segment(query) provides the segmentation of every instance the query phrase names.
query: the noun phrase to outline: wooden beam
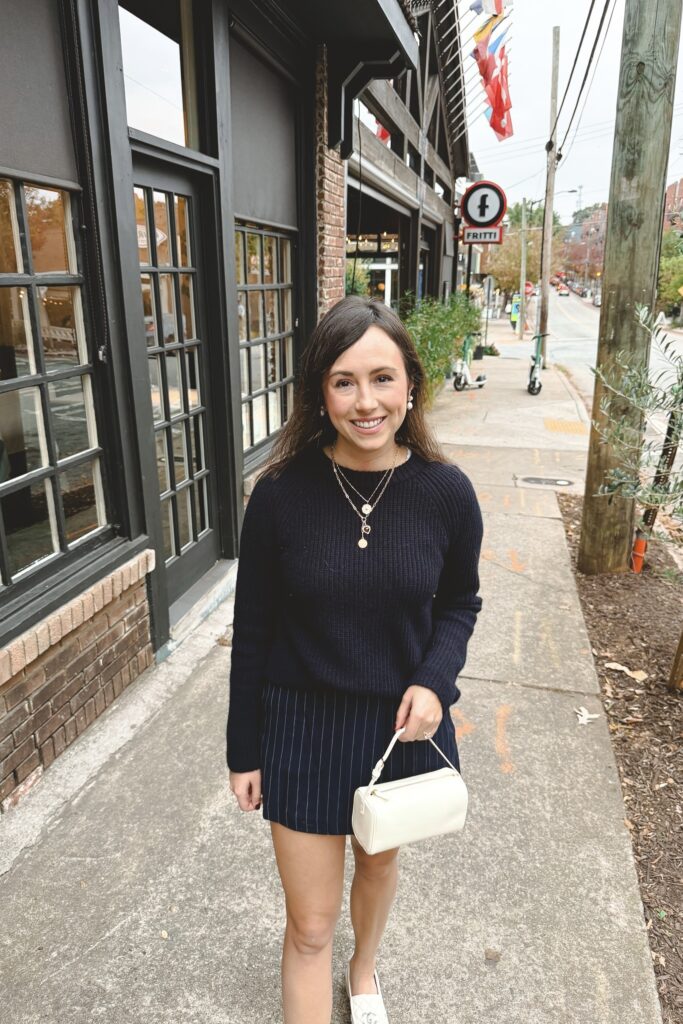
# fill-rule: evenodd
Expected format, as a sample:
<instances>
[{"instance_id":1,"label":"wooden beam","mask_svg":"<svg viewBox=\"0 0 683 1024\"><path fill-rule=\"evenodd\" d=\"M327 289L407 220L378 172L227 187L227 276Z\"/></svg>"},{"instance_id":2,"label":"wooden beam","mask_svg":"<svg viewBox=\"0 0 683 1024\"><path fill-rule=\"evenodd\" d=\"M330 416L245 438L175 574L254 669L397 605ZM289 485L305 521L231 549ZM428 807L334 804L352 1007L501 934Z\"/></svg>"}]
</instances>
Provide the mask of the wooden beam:
<instances>
[{"instance_id":1,"label":"wooden beam","mask_svg":"<svg viewBox=\"0 0 683 1024\"><path fill-rule=\"evenodd\" d=\"M387 81L375 80L367 87L361 97L372 112L385 115L386 119L417 149L419 145L419 126L412 116L409 110L393 88Z\"/></svg>"}]
</instances>

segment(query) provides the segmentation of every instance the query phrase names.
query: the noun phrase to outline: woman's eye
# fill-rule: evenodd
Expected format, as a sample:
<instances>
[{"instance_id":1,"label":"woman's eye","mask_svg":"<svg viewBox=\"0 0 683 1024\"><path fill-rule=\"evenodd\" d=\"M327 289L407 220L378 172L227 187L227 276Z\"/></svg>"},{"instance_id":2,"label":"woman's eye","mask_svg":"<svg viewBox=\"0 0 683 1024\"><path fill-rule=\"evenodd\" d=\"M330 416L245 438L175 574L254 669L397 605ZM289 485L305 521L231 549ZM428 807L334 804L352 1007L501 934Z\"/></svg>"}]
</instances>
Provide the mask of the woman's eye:
<instances>
[{"instance_id":1,"label":"woman's eye","mask_svg":"<svg viewBox=\"0 0 683 1024\"><path fill-rule=\"evenodd\" d=\"M390 382L394 379L390 376L386 375L381 375L376 378L377 382L381 382L386 381ZM336 383L335 387L338 388L343 384L352 383L351 381L347 380L341 380Z\"/></svg>"}]
</instances>

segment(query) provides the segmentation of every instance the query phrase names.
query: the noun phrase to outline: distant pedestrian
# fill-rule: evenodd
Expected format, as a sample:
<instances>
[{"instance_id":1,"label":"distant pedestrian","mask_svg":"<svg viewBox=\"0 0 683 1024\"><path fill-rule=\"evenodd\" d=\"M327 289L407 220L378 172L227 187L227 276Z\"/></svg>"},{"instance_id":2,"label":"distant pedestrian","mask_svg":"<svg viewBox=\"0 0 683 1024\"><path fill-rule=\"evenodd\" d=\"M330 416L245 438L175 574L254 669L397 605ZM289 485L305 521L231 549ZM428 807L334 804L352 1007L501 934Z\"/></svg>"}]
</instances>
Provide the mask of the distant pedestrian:
<instances>
[{"instance_id":1,"label":"distant pedestrian","mask_svg":"<svg viewBox=\"0 0 683 1024\"><path fill-rule=\"evenodd\" d=\"M430 736L458 767L455 731L449 708L460 697L456 683L480 606L478 565L482 535L481 512L469 478L445 457L424 419L425 373L402 320L382 302L350 295L324 315L303 355L294 406L247 504L241 536L235 603L227 742L231 789L243 811L259 810L268 819L287 910L281 973L284 1024L329 1024L332 1010L332 945L342 902L346 836L350 836L356 866L349 904L356 945L346 972L353 1024L387 1024L375 959L398 885L398 848L368 856L352 834L351 818L354 790L365 783L396 729L407 727L385 768L383 780L403 778L444 766Z\"/></svg>"},{"instance_id":2,"label":"distant pedestrian","mask_svg":"<svg viewBox=\"0 0 683 1024\"><path fill-rule=\"evenodd\" d=\"M515 293L512 298L510 314L510 321L513 331L517 330L521 306L521 297L519 293Z\"/></svg>"}]
</instances>

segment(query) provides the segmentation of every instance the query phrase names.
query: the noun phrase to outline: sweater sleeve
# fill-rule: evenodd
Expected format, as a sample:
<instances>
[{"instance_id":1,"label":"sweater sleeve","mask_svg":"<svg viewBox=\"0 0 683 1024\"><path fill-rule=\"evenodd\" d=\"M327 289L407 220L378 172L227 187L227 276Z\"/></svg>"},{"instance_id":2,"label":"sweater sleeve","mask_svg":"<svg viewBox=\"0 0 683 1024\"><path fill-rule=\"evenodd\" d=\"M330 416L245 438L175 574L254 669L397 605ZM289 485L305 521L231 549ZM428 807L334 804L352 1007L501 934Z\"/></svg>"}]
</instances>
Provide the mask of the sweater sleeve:
<instances>
[{"instance_id":1,"label":"sweater sleeve","mask_svg":"<svg viewBox=\"0 0 683 1024\"><path fill-rule=\"evenodd\" d=\"M273 633L276 599L277 546L276 531L270 492L272 480L263 476L256 483L246 507L241 531L235 597L227 727L227 763L230 770L237 772L249 772L260 768L261 696Z\"/></svg>"},{"instance_id":2,"label":"sweater sleeve","mask_svg":"<svg viewBox=\"0 0 683 1024\"><path fill-rule=\"evenodd\" d=\"M458 698L456 680L465 664L468 645L482 602L479 592L479 579L478 568L483 532L481 511L472 485L468 478L458 470L458 477L454 488L452 480L447 500L439 501L448 520L450 538L433 606L433 625L432 634L424 659L411 676L409 685L419 685L434 690L444 706L450 706Z\"/></svg>"}]
</instances>

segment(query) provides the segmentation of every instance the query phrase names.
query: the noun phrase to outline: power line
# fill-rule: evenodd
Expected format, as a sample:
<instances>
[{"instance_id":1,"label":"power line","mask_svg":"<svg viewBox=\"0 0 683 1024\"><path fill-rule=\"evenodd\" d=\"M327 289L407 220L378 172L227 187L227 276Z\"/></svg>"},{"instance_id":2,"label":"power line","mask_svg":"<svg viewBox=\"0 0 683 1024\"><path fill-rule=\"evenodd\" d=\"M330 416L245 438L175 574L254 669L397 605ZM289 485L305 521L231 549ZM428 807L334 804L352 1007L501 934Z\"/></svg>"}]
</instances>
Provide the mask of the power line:
<instances>
[{"instance_id":1,"label":"power line","mask_svg":"<svg viewBox=\"0 0 683 1024\"><path fill-rule=\"evenodd\" d=\"M578 62L583 45L593 12L595 6L596 0L591 0L587 17L585 22L572 67L567 84L554 124L550 133L550 140L554 139L558 122L568 95L571 84Z\"/></svg>"},{"instance_id":2,"label":"power line","mask_svg":"<svg viewBox=\"0 0 683 1024\"><path fill-rule=\"evenodd\" d=\"M608 38L612 22L617 5L618 0L614 0L612 9L605 34L604 34L601 46L590 83L587 90L584 102L574 135L570 144L569 150L566 155L562 160L563 164L567 162L577 138L582 120L595 79L607 38Z\"/></svg>"},{"instance_id":3,"label":"power line","mask_svg":"<svg viewBox=\"0 0 683 1024\"><path fill-rule=\"evenodd\" d=\"M536 136L506 145L506 154L512 156L517 154L522 155L522 150L532 150L540 148L534 144L540 142L546 139L546 134ZM608 127L614 125L614 117L598 122L592 122L584 126L581 133ZM482 148L477 148L477 155L482 158L500 152L499 147L495 146L491 147L487 146ZM683 111L683 103L679 103L674 108L674 112L678 117ZM614 15L619 0L615 0ZM606 37L604 37L603 44L603 48L606 41Z\"/></svg>"},{"instance_id":4,"label":"power line","mask_svg":"<svg viewBox=\"0 0 683 1024\"><path fill-rule=\"evenodd\" d=\"M606 0L603 9L595 39L590 55L588 63L573 112L563 140L559 148L558 152L560 155L568 136L573 122L579 107L593 62L602 31L607 15L612 0Z\"/></svg>"}]
</instances>

